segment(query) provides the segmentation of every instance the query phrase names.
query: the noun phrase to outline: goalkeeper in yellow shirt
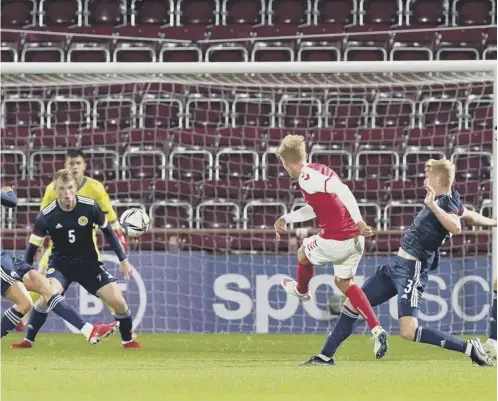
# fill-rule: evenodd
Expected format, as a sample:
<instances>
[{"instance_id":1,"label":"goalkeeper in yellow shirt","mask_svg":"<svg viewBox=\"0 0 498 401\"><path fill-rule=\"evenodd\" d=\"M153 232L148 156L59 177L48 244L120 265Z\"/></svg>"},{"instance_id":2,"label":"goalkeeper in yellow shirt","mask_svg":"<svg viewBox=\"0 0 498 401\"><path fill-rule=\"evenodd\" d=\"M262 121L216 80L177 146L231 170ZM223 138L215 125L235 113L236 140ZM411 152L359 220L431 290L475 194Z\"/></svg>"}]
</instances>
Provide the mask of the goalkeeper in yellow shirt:
<instances>
[{"instance_id":1,"label":"goalkeeper in yellow shirt","mask_svg":"<svg viewBox=\"0 0 498 401\"><path fill-rule=\"evenodd\" d=\"M86 165L87 165L85 155L83 151L79 149L69 149L65 158L65 168L71 171L76 180L78 188L76 194L87 197L96 201L104 213L108 221L112 227L126 254L128 250L126 237L120 225L116 214L112 207L110 199L102 183L92 178L85 175ZM47 206L53 201L57 199L54 183L50 183L46 190L41 203L40 210L44 209ZM48 247L39 261L39 270L42 274L46 273L48 263L52 248L51 241ZM94 241L100 260L100 254L98 250L96 233L94 230ZM35 293L31 293L34 303L39 298L39 294ZM24 328L24 325L22 321L16 329L21 332ZM109 311L113 312L108 305Z\"/></svg>"}]
</instances>

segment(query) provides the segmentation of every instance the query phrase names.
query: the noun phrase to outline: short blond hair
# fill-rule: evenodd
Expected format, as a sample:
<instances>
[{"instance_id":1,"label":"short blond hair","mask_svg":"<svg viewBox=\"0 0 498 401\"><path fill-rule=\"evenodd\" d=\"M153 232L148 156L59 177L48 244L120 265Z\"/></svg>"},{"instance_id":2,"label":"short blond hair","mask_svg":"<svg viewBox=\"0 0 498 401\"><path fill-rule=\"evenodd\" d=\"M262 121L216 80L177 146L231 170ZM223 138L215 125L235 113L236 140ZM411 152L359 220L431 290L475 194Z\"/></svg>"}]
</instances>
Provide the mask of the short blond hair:
<instances>
[{"instance_id":1,"label":"short blond hair","mask_svg":"<svg viewBox=\"0 0 498 401\"><path fill-rule=\"evenodd\" d=\"M426 173L431 173L435 174L443 185L451 186L453 184L455 176L455 166L450 160L446 159L437 160L433 159L429 159L425 165L425 169Z\"/></svg>"},{"instance_id":2,"label":"short blond hair","mask_svg":"<svg viewBox=\"0 0 498 401\"><path fill-rule=\"evenodd\" d=\"M304 137L299 135L287 135L282 139L281 143L276 152L277 157L288 162L295 163L306 160L306 147Z\"/></svg>"},{"instance_id":3,"label":"short blond hair","mask_svg":"<svg viewBox=\"0 0 498 401\"><path fill-rule=\"evenodd\" d=\"M60 180L64 183L66 183L70 181L72 181L76 182L76 180L74 176L70 170L66 169L60 169L55 173L53 181L55 186L55 183L59 180Z\"/></svg>"}]
</instances>

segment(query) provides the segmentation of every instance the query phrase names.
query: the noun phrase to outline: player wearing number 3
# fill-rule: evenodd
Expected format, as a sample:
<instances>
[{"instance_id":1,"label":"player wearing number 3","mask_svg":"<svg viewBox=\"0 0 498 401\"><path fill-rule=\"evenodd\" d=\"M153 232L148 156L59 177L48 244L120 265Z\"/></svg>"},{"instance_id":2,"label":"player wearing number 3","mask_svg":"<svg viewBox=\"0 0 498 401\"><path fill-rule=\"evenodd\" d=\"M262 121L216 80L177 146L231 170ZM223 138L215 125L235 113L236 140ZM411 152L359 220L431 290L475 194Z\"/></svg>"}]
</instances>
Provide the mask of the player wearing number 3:
<instances>
[{"instance_id":1,"label":"player wearing number 3","mask_svg":"<svg viewBox=\"0 0 498 401\"><path fill-rule=\"evenodd\" d=\"M346 296L366 321L373 335L375 355L377 359L384 357L388 351L387 336L364 293L353 281L359 263L363 254L365 245L364 237L373 235L373 231L363 220L356 201L348 187L342 183L333 170L322 164L306 163L307 155L303 136L289 135L283 139L277 151L277 155L292 178L297 178L307 204L302 208L279 218L275 224L276 236L285 231L286 224L306 221L317 217L319 224L319 234L306 239L298 252L297 281L287 277L282 280L282 286L288 294L296 296L305 302L311 299L308 286L314 274L314 266L334 263L335 284Z\"/></svg>"},{"instance_id":2,"label":"player wearing number 3","mask_svg":"<svg viewBox=\"0 0 498 401\"><path fill-rule=\"evenodd\" d=\"M483 348L479 339L475 338L465 341L454 336L430 327L422 327L418 325L419 299L427 284L429 271L437 269L439 261L439 248L452 235L461 233L461 219L472 225L481 226L496 226L496 220L490 219L464 208L461 202L459 193L451 190L455 174L455 166L448 160L429 160L426 164L426 175L425 186L427 193L424 203L426 207L420 211L404 234L397 255L390 264L378 267L376 273L366 280L362 288L372 306L381 305L397 295L398 303L398 313L401 337L409 341L428 344L465 354L476 364L482 366L493 366L492 360ZM320 354L311 358L305 364L324 365L326 360L329 365L334 365L333 356L338 348L351 334L358 315L352 302L346 300L343 310L334 328L330 333ZM494 335L496 339L496 325Z\"/></svg>"}]
</instances>

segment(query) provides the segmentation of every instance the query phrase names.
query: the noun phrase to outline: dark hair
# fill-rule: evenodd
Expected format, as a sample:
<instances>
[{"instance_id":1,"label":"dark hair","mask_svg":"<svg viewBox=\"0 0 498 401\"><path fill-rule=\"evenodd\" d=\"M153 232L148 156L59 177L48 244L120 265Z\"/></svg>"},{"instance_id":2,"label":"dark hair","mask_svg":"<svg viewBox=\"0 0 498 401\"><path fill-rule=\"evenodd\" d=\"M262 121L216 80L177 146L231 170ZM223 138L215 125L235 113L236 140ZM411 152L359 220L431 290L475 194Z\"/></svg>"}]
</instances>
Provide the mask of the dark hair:
<instances>
[{"instance_id":1,"label":"dark hair","mask_svg":"<svg viewBox=\"0 0 498 401\"><path fill-rule=\"evenodd\" d=\"M66 159L69 158L73 158L82 157L85 161L86 159L84 152L80 149L69 149L66 154Z\"/></svg>"}]
</instances>

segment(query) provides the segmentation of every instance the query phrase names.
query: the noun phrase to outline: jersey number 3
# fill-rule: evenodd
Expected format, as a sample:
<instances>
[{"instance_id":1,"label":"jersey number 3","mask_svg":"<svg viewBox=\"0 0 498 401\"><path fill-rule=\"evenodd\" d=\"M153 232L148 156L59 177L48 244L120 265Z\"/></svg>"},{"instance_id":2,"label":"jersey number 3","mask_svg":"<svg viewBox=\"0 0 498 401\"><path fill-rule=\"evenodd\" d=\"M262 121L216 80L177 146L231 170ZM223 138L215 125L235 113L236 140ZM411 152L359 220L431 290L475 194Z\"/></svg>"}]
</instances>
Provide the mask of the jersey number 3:
<instances>
[{"instance_id":1,"label":"jersey number 3","mask_svg":"<svg viewBox=\"0 0 498 401\"><path fill-rule=\"evenodd\" d=\"M74 231L76 230L69 230L68 233L69 241L70 243L74 243L76 240L76 239Z\"/></svg>"}]
</instances>

